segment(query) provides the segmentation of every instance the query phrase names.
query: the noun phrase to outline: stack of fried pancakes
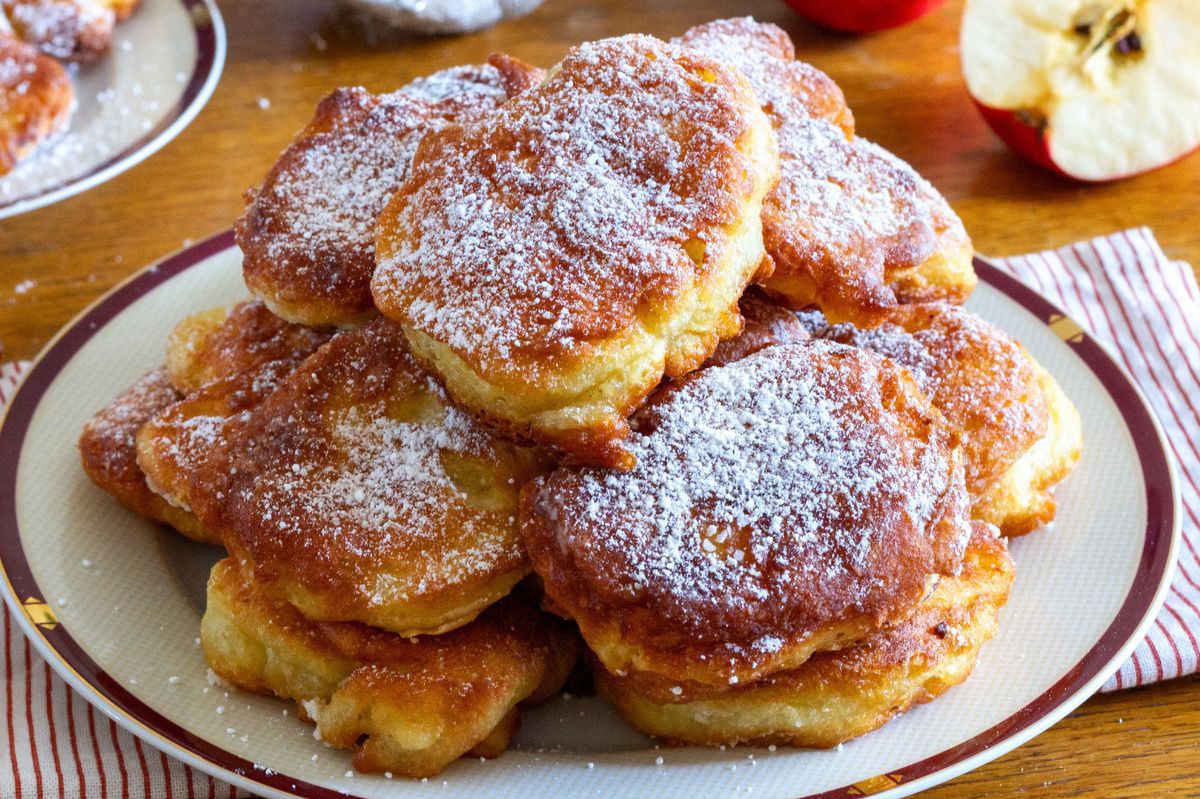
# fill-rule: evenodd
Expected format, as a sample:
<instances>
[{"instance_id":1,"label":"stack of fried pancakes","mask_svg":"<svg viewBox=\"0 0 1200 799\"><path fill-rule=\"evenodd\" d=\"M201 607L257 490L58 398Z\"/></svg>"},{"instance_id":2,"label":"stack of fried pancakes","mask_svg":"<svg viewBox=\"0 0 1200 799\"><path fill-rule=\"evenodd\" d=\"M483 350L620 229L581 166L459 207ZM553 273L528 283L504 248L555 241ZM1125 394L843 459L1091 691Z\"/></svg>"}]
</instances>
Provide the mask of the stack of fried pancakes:
<instances>
[{"instance_id":1,"label":"stack of fried pancakes","mask_svg":"<svg viewBox=\"0 0 1200 799\"><path fill-rule=\"evenodd\" d=\"M130 509L229 551L212 573L201 637L211 668L237 686L298 701L324 741L355 750L356 768L424 777L466 753L495 756L509 743L520 706L561 688L583 644L597 686L639 730L674 743L836 745L963 681L995 628L1014 573L1004 538L1041 527L1056 513L1052 490L1080 457L1080 421L1065 394L1016 341L960 306L975 284L969 240L947 203L906 164L855 134L852 115L831 79L798 60L784 32L743 18L705 24L671 43L635 35L580 45L546 74L506 56L428 76L387 96L339 89L273 167L236 226L253 301L187 318L169 339L165 366L143 378L87 424L80 445L88 475Z\"/></svg>"}]
</instances>

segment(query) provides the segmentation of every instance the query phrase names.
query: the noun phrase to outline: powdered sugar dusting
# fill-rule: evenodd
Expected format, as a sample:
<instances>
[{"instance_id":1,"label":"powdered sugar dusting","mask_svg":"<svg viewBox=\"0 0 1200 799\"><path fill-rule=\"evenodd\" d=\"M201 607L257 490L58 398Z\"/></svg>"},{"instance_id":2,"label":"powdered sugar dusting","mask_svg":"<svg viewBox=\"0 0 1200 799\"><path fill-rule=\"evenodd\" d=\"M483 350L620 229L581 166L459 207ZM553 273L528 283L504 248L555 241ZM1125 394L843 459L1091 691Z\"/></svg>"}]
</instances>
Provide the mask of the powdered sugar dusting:
<instances>
[{"instance_id":1,"label":"powdered sugar dusting","mask_svg":"<svg viewBox=\"0 0 1200 799\"><path fill-rule=\"evenodd\" d=\"M328 333L284 322L270 314L261 303L252 301L235 306L223 322L187 353L195 362L181 369L201 380L184 398L162 410L151 420L153 460L143 463L151 489L173 504L192 511L188 495L205 490L224 492L224 472L229 462L229 431L277 388L313 350L325 340Z\"/></svg>"},{"instance_id":2,"label":"powdered sugar dusting","mask_svg":"<svg viewBox=\"0 0 1200 799\"><path fill-rule=\"evenodd\" d=\"M749 16L715 21L692 28L675 42L709 55L737 68L749 81L759 102L778 127L795 120L823 118L852 131L853 121L840 90L828 76L809 64L795 60L792 42L780 27L767 23L759 23Z\"/></svg>"},{"instance_id":3,"label":"powdered sugar dusting","mask_svg":"<svg viewBox=\"0 0 1200 799\"><path fill-rule=\"evenodd\" d=\"M901 236L917 222L932 228L932 220L927 205L918 201L918 179L907 165L902 169L898 159L882 157L877 146L859 137L848 140L841 129L822 119L803 119L781 125L777 130L781 153L781 179L774 194L774 202L796 214L808 213L803 234L810 248L840 251L873 244Z\"/></svg>"},{"instance_id":4,"label":"powdered sugar dusting","mask_svg":"<svg viewBox=\"0 0 1200 799\"><path fill-rule=\"evenodd\" d=\"M349 317L370 309L369 279L374 268L375 224L388 199L407 177L413 155L424 136L451 123L481 118L507 99L498 71L490 65L455 67L418 80L400 90L376 96L359 87L339 89L319 104L314 120L272 168L237 227L238 243L246 254L247 275L268 274L270 280L248 280L254 289L287 298L338 303Z\"/></svg>"},{"instance_id":5,"label":"powdered sugar dusting","mask_svg":"<svg viewBox=\"0 0 1200 799\"><path fill-rule=\"evenodd\" d=\"M908 369L922 390L928 394L932 386L930 374L938 362L928 344L933 343L937 347L952 343L943 337L940 342L929 342L929 336L913 336L901 327L888 322L874 328L860 328L848 323L829 325L820 311L811 310L802 312L798 315L814 337L826 339L873 351Z\"/></svg>"},{"instance_id":6,"label":"powdered sugar dusting","mask_svg":"<svg viewBox=\"0 0 1200 799\"><path fill-rule=\"evenodd\" d=\"M35 59L19 57L17 53L13 52L0 56L0 85L5 93L10 92L18 95L24 94L29 90L31 77L37 72L38 67ZM6 99L6 94L0 94L0 104ZM4 36L0 32L0 37Z\"/></svg>"},{"instance_id":7,"label":"powdered sugar dusting","mask_svg":"<svg viewBox=\"0 0 1200 799\"><path fill-rule=\"evenodd\" d=\"M9 0L2 4L14 27L25 41L35 45L44 52L57 58L68 59L78 56L81 51L103 44L105 50L115 19L113 11L95 0Z\"/></svg>"},{"instance_id":8,"label":"powdered sugar dusting","mask_svg":"<svg viewBox=\"0 0 1200 799\"><path fill-rule=\"evenodd\" d=\"M911 434L912 419L884 409L883 385L896 368L876 356L827 341L768 348L726 367L708 368L671 389L635 418L635 434L628 444L639 460L635 470L626 474L593 469L557 473L539 487L538 506L558 526L560 547L588 570L589 589L645 606L703 638L737 633L752 638L881 607L898 584L912 584L934 570L931 528L944 494L954 488L944 431L933 430L929 441Z\"/></svg>"},{"instance_id":9,"label":"powdered sugar dusting","mask_svg":"<svg viewBox=\"0 0 1200 799\"><path fill-rule=\"evenodd\" d=\"M1024 352L1010 336L957 305L942 302L900 306L891 313L890 321L871 329L861 329L848 324L826 325L818 312L807 312L802 320L816 336L875 351L909 370L916 382L948 420L963 433L967 485L976 491L1001 473L1046 430L1048 412L1034 372Z\"/></svg>"},{"instance_id":10,"label":"powdered sugar dusting","mask_svg":"<svg viewBox=\"0 0 1200 799\"><path fill-rule=\"evenodd\" d=\"M362 586L376 605L415 597L450 583L457 583L515 558L512 536L496 535L495 521L467 516L461 520L461 534L474 542L470 547L456 548L444 558L433 554L444 543L448 504L467 500L443 468L443 452L478 453L487 440L472 419L449 406L438 423L396 421L380 413L378 408L351 408L336 422L330 446L345 457L328 466L307 461L302 453L278 452L278 456L295 458L264 491L261 484L245 489L242 498L265 510L264 520L276 533L304 549L312 544L306 533L313 520L321 520L323 531L347 557L387 569L387 560L421 542L429 554L404 565L419 576L409 585L385 575L377 587ZM435 382L427 379L425 391L441 394Z\"/></svg>"},{"instance_id":11,"label":"powdered sugar dusting","mask_svg":"<svg viewBox=\"0 0 1200 799\"><path fill-rule=\"evenodd\" d=\"M343 248L374 253L374 222L391 194L406 178L415 149L424 136L448 123L482 116L507 99L498 74L491 65L454 67L416 80L395 92L372 97L360 89L345 90L355 96L352 103L367 111L361 118L352 112L349 124L337 121L330 132L315 135L295 162L264 188L281 207L291 209L295 216L286 224L288 235L274 238L268 250L273 258L285 257L291 249Z\"/></svg>"},{"instance_id":12,"label":"powdered sugar dusting","mask_svg":"<svg viewBox=\"0 0 1200 799\"><path fill-rule=\"evenodd\" d=\"M136 444L135 439L138 430L151 416L180 399L180 395L167 378L164 370L160 368L144 376L118 396L84 425L82 442L86 442L85 455L99 471L117 478L136 478L140 473L135 461Z\"/></svg>"},{"instance_id":13,"label":"powdered sugar dusting","mask_svg":"<svg viewBox=\"0 0 1200 799\"><path fill-rule=\"evenodd\" d=\"M442 590L450 585L519 567L524 558L517 540L512 508L496 505L494 483L499 482L513 504L521 468L515 448L498 441L468 416L449 404L439 384L420 369L408 353L397 325L384 321L339 335L298 369L274 395L226 434L237 473L231 478L228 502L217 497L230 525L260 569L294 569L306 584L337 587L337 602L377 607ZM318 574L304 575L303 563L311 563Z\"/></svg>"},{"instance_id":14,"label":"powdered sugar dusting","mask_svg":"<svg viewBox=\"0 0 1200 799\"><path fill-rule=\"evenodd\" d=\"M485 113L492 110L508 98L499 71L490 64L477 65L465 65L448 68L414 80L399 91L431 104L450 104L452 108L473 107Z\"/></svg>"},{"instance_id":15,"label":"powdered sugar dusting","mask_svg":"<svg viewBox=\"0 0 1200 799\"><path fill-rule=\"evenodd\" d=\"M339 90L346 103L365 113L362 119L346 127L335 121L333 130L315 135L300 147L294 149L285 169L278 171L274 180L268 179L255 201L260 208L274 208L285 218L277 221L283 235L272 236L267 245L268 258L284 259L297 252L345 251L373 255L373 232L376 219L392 190L405 179L413 153L424 134L423 123L428 122L427 109L400 91L373 99L361 89Z\"/></svg>"},{"instance_id":16,"label":"powdered sugar dusting","mask_svg":"<svg viewBox=\"0 0 1200 799\"><path fill-rule=\"evenodd\" d=\"M923 181L906 163L854 134L841 94L821 72L793 60L790 43L781 29L745 18L719 21L691 30L682 40L688 45L735 65L746 74L760 102L774 123L780 148L781 178L763 210L767 245L783 274L808 264L831 261L836 273L819 278L865 288L879 286L886 282L885 270L917 265L933 251L933 221L928 204L922 201Z\"/></svg>"},{"instance_id":17,"label":"powdered sugar dusting","mask_svg":"<svg viewBox=\"0 0 1200 799\"><path fill-rule=\"evenodd\" d=\"M672 297L690 285L697 268L682 246L691 238L716 251L721 242L712 233L712 221L729 221L748 163L737 161L735 143L748 126L726 73L710 82L698 79L699 68L680 65L680 52L649 37L629 36L576 47L545 83L515 98L482 123L432 136L414 164L414 174L382 224L390 249L380 257L373 290L379 307L472 359L503 370L513 356L543 350L566 354L629 324L636 305L648 297Z\"/></svg>"}]
</instances>

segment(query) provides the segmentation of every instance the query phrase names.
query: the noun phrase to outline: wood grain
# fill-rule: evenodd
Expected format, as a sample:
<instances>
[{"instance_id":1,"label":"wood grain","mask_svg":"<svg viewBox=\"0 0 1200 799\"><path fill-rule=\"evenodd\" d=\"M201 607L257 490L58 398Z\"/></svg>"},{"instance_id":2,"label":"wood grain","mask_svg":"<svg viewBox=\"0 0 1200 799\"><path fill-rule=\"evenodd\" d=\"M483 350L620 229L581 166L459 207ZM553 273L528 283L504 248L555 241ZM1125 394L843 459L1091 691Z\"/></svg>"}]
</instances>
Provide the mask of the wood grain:
<instances>
[{"instance_id":1,"label":"wood grain","mask_svg":"<svg viewBox=\"0 0 1200 799\"><path fill-rule=\"evenodd\" d=\"M811 28L776 1L722 3L715 0L660 0L644 4L550 0L531 16L462 38L400 39L371 43L318 0L226 0L222 4L229 30L229 57L220 87L204 112L181 136L143 164L82 196L0 223L0 336L7 358L32 357L55 330L106 289L142 265L231 224L242 206L241 192L257 181L325 93L340 85L360 84L379 91L393 88L413 77L452 64L481 60L499 49L534 63L551 64L575 41L634 31L670 36L707 19L745 13L782 24L792 35L802 56L827 71L843 86L862 132L911 162L952 200L982 253L1002 255L1032 251L1140 224L1152 227L1169 255L1200 265L1200 156L1131 180L1093 187L1053 177L1011 155L978 118L961 83L956 36L960 4L952 1L930 17L896 31L865 38L843 37ZM928 793L929 797L1117 797L1200 796L1200 679L1192 679L1094 698L1053 729L999 760ZM27 279L35 284L23 294L13 289Z\"/></svg>"}]
</instances>

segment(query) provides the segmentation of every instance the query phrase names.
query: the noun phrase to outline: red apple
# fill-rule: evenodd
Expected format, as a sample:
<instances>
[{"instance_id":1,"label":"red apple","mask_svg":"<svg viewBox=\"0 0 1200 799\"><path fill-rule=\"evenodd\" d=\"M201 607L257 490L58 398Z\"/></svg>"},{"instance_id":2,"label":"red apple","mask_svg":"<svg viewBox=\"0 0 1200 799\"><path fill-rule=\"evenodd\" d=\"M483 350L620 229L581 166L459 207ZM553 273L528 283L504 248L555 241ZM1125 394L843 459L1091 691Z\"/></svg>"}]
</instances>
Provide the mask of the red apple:
<instances>
[{"instance_id":1,"label":"red apple","mask_svg":"<svg viewBox=\"0 0 1200 799\"><path fill-rule=\"evenodd\" d=\"M966 0L961 33L961 58L966 85L984 119L1013 150L1051 171L1085 181L1103 181L1134 175L1171 163L1200 147L1200 0Z\"/></svg>"},{"instance_id":2,"label":"red apple","mask_svg":"<svg viewBox=\"0 0 1200 799\"><path fill-rule=\"evenodd\" d=\"M840 31L852 33L868 33L900 26L923 16L942 4L945 0L785 0L797 13L820 25Z\"/></svg>"}]
</instances>

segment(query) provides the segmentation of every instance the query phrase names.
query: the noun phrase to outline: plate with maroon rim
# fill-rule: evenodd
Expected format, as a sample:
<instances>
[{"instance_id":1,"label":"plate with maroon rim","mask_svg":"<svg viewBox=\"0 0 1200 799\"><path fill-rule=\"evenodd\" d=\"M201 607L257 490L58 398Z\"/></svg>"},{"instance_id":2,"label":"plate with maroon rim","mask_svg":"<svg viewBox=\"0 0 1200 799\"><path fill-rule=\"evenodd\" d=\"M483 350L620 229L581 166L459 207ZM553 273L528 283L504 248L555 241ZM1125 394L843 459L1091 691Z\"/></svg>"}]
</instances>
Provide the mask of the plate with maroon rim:
<instances>
[{"instance_id":1,"label":"plate with maroon rim","mask_svg":"<svg viewBox=\"0 0 1200 799\"><path fill-rule=\"evenodd\" d=\"M205 105L217 86L225 59L227 35L215 0L143 0L142 6L125 21L115 26L112 49L92 64L68 66L77 102L66 130L40 146L6 175L0 176L0 220L43 207L99 185L143 161L181 133Z\"/></svg>"},{"instance_id":2,"label":"plate with maroon rim","mask_svg":"<svg viewBox=\"0 0 1200 799\"><path fill-rule=\"evenodd\" d=\"M996 638L984 648L973 676L932 703L918 707L875 732L832 750L660 748L630 729L597 697L561 697L529 711L511 749L495 761L459 760L433 780L441 796L613 795L665 797L754 793L755 797L903 796L937 784L1004 754L1058 721L1099 688L1139 642L1166 595L1178 545L1180 516L1176 479L1160 430L1140 393L1106 351L1045 298L986 262L977 259L980 285L968 306L1016 336L1057 379L1081 412L1086 440L1083 461L1058 491L1060 514L1053 526L1012 542L1018 574ZM104 713L156 748L260 796L422 796L431 785L350 772L349 754L324 747L284 703L211 684L196 638L207 571L220 553L136 518L90 484L79 467L75 443L81 424L119 391L162 361L165 336L183 315L244 298L239 255L229 231L181 251L130 278L77 317L47 346L15 395L0 430L0 544L1 588L22 629L55 670Z\"/></svg>"}]
</instances>

